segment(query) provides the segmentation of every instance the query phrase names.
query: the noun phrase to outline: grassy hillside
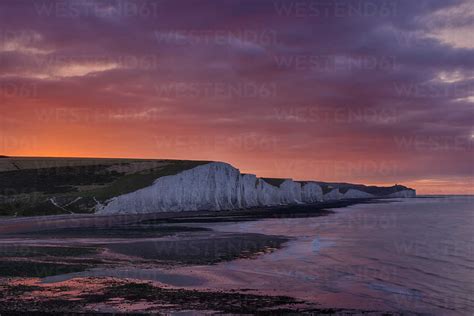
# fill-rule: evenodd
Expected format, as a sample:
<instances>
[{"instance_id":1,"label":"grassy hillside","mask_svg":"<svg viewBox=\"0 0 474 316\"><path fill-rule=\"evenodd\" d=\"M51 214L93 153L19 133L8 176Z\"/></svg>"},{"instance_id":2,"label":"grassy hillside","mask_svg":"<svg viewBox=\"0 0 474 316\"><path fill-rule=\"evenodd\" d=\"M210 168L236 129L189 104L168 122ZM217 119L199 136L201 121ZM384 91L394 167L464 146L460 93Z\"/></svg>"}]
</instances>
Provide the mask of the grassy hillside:
<instances>
[{"instance_id":1,"label":"grassy hillside","mask_svg":"<svg viewBox=\"0 0 474 316\"><path fill-rule=\"evenodd\" d=\"M103 202L115 196L135 191L144 187L150 186L158 177L172 175L208 162L202 161L127 159L66 158L12 157L2 156L0 160L0 216L9 216L13 215L24 216L72 213L92 213L97 202Z\"/></svg>"}]
</instances>

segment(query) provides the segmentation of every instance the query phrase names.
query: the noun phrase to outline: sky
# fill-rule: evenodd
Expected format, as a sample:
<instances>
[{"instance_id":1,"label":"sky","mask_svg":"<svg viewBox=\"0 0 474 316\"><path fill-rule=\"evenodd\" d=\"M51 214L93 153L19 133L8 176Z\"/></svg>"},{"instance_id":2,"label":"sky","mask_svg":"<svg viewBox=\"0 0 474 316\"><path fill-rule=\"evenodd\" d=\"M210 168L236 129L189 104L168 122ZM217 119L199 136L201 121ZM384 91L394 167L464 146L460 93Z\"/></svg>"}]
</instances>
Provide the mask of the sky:
<instances>
[{"instance_id":1,"label":"sky","mask_svg":"<svg viewBox=\"0 0 474 316\"><path fill-rule=\"evenodd\" d=\"M245 172L261 176L385 185L404 184L416 188L419 194L474 194L474 2L461 0L403 1L381 0L360 1L206 0L95 0L2 0L0 6L0 154L18 156L169 158L225 161Z\"/></svg>"}]
</instances>

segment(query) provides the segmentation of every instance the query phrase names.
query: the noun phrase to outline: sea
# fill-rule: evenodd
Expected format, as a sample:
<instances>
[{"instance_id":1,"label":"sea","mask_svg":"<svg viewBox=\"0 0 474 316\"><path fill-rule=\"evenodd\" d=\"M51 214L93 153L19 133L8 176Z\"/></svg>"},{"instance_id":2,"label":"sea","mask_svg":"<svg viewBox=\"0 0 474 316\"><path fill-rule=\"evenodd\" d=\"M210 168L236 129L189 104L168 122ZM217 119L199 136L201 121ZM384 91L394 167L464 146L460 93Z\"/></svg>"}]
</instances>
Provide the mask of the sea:
<instances>
[{"instance_id":1,"label":"sea","mask_svg":"<svg viewBox=\"0 0 474 316\"><path fill-rule=\"evenodd\" d=\"M290 236L291 240L284 248L251 260L238 260L192 270L195 275L207 276L218 287L257 289L272 294L289 295L316 302L323 307L380 311L410 312L434 315L474 315L474 196L420 196L416 198L382 200L376 203L354 205L349 207L334 209L335 213L324 217L276 219L223 224L211 224L212 229L229 232L243 232Z\"/></svg>"}]
</instances>

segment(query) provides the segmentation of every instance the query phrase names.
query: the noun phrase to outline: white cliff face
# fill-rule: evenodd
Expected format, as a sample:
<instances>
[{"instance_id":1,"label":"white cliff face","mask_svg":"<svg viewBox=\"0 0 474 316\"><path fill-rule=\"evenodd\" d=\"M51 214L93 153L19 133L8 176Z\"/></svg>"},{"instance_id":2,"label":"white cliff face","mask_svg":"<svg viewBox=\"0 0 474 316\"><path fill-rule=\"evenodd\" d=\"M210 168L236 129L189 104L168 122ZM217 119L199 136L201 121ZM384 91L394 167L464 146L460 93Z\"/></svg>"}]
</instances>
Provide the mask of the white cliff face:
<instances>
[{"instance_id":1,"label":"white cliff face","mask_svg":"<svg viewBox=\"0 0 474 316\"><path fill-rule=\"evenodd\" d=\"M337 188L323 195L321 187L315 182L300 183L288 179L281 183L279 187L273 185L251 174L241 174L239 170L226 163L214 162L183 171L175 175L165 176L157 179L151 186L126 194L115 197L102 204L98 203L95 210L99 213L141 213L179 211L212 210L216 211L267 206L286 205L345 199L374 197L373 195L354 189L349 189L344 195ZM415 190L404 190L385 197L411 197L415 195Z\"/></svg>"},{"instance_id":2,"label":"white cliff face","mask_svg":"<svg viewBox=\"0 0 474 316\"><path fill-rule=\"evenodd\" d=\"M366 198L371 198L375 197L375 196L369 193L354 189L350 189L345 193L344 193L342 198L347 199Z\"/></svg>"},{"instance_id":3,"label":"white cliff face","mask_svg":"<svg viewBox=\"0 0 474 316\"><path fill-rule=\"evenodd\" d=\"M150 186L130 193L115 197L106 203L98 212L103 213L143 213L150 212L171 211L218 210L239 208L241 204L240 194L241 190L240 179L240 172L236 169L227 164L221 163L209 163L211 164L202 165L182 172L175 175L162 177L158 179Z\"/></svg>"},{"instance_id":4,"label":"white cliff face","mask_svg":"<svg viewBox=\"0 0 474 316\"><path fill-rule=\"evenodd\" d=\"M243 208L248 208L255 207L259 205L258 193L256 189L257 181L258 181L256 176L251 174L240 175L240 181L239 185L240 195L240 206Z\"/></svg>"},{"instance_id":5,"label":"white cliff face","mask_svg":"<svg viewBox=\"0 0 474 316\"><path fill-rule=\"evenodd\" d=\"M301 184L297 182L295 182L291 180L286 180L280 185L279 189L280 193L280 204L286 205L287 204L301 204L302 202Z\"/></svg>"},{"instance_id":6,"label":"white cliff face","mask_svg":"<svg viewBox=\"0 0 474 316\"><path fill-rule=\"evenodd\" d=\"M285 180L278 188L251 174L240 174L239 170L226 163L215 162L203 165L181 172L175 175L162 177L156 180L151 186L126 194L118 196L97 207L98 213L141 213L171 211L222 210L228 210L261 206L268 206L297 204L303 202L301 184L290 180ZM321 189L316 183L305 189L305 202L310 203L321 199Z\"/></svg>"},{"instance_id":7,"label":"white cliff face","mask_svg":"<svg viewBox=\"0 0 474 316\"><path fill-rule=\"evenodd\" d=\"M340 192L338 188L336 188L327 193L323 195L323 200L326 201L339 200L343 198L343 194Z\"/></svg>"},{"instance_id":8,"label":"white cliff face","mask_svg":"<svg viewBox=\"0 0 474 316\"><path fill-rule=\"evenodd\" d=\"M302 202L307 203L314 203L323 201L323 193L321 187L317 184L313 182L308 182L302 185L301 194L301 198Z\"/></svg>"},{"instance_id":9,"label":"white cliff face","mask_svg":"<svg viewBox=\"0 0 474 316\"><path fill-rule=\"evenodd\" d=\"M403 190L385 196L383 197L398 198L409 198L416 197L416 191L414 190Z\"/></svg>"},{"instance_id":10,"label":"white cliff face","mask_svg":"<svg viewBox=\"0 0 474 316\"><path fill-rule=\"evenodd\" d=\"M280 192L279 188L272 185L268 183L261 179L258 179L257 182L256 187L258 198L258 205L263 206L270 206L279 205L280 203Z\"/></svg>"}]
</instances>

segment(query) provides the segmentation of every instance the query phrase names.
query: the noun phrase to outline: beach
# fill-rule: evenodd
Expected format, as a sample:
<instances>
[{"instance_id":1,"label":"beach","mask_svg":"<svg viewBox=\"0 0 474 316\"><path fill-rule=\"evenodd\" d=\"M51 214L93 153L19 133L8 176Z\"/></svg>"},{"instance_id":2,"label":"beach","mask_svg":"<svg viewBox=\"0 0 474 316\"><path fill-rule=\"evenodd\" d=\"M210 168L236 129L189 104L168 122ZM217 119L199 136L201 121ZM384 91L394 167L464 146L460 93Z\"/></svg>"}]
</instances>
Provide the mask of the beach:
<instances>
[{"instance_id":1,"label":"beach","mask_svg":"<svg viewBox=\"0 0 474 316\"><path fill-rule=\"evenodd\" d=\"M420 262L400 263L397 258L419 256L420 245L405 244L397 239L373 241L369 236L377 237L378 232L398 234L408 210L414 205L421 209L442 203L443 199L420 199L399 199L342 201L305 205L225 212L162 213L121 216L66 215L43 218L12 218L2 220L0 275L2 291L0 310L2 314L33 310L46 313L70 310L108 314L113 313L178 313L189 310L198 313L265 313L374 314L387 313L392 315L422 313L462 315L473 307L460 293L432 305L439 289L428 294L425 280L416 269L430 269ZM409 278L422 282L405 286L405 271L413 271ZM465 201L448 199L441 206L454 205Z\"/></svg>"}]
</instances>

